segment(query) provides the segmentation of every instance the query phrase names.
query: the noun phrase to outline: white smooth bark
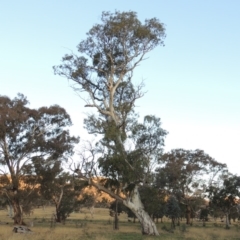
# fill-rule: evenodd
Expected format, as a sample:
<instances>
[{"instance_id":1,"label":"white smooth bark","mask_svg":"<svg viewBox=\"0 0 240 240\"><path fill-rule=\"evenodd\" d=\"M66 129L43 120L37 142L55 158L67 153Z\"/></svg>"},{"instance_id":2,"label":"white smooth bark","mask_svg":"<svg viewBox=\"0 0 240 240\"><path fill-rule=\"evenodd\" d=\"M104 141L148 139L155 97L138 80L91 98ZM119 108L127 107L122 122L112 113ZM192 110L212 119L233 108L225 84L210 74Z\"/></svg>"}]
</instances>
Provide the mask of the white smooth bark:
<instances>
[{"instance_id":1,"label":"white smooth bark","mask_svg":"<svg viewBox=\"0 0 240 240\"><path fill-rule=\"evenodd\" d=\"M137 217L141 224L142 230L142 234L147 235L154 235L158 236L159 234L159 233L154 222L149 215L144 209L143 205L141 201L139 193L138 188L136 185L133 191L132 191L130 196L125 200L124 199L123 204L131 210Z\"/></svg>"}]
</instances>

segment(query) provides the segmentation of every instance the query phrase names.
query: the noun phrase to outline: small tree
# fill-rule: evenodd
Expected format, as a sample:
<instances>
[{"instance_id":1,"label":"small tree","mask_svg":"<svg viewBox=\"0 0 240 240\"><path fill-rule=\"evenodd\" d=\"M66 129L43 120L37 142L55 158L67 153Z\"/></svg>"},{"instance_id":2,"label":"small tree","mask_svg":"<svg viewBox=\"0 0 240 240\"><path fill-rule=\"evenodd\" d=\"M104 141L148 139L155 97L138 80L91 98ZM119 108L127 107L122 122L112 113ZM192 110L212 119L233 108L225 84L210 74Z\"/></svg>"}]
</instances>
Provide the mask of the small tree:
<instances>
[{"instance_id":1,"label":"small tree","mask_svg":"<svg viewBox=\"0 0 240 240\"><path fill-rule=\"evenodd\" d=\"M152 117L145 118L145 125L136 123L135 136L136 143L134 152L130 149L127 140L133 124L137 121L134 112L135 101L143 96L141 84L135 87L132 82L133 73L136 68L144 58L146 54L159 45L163 45L163 40L165 37L165 30L163 24L159 22L156 18L149 19L142 23L139 21L135 12L121 12L115 11L115 13L103 12L101 18L102 24L97 24L93 26L87 34L86 40L81 41L78 46L79 56L72 54L63 56L63 64L54 68L55 74L66 77L75 83L74 88L84 99L86 103L85 106L96 109L98 114L90 114L86 120L85 125L89 133L103 135L101 143L103 156L100 164L101 172L112 181L118 182L118 186L124 190L126 199L93 180L91 176L92 173L84 174L91 184L95 185L100 190L106 192L132 210L139 220L141 224L143 234L152 235L159 235L156 226L149 216L143 208L138 190L138 184L143 181L150 175L148 174L150 163L156 157L157 149L160 153L163 142L163 137L167 134L160 127L160 120ZM150 127L155 127L156 132L147 133L147 129L153 130Z\"/></svg>"},{"instance_id":2,"label":"small tree","mask_svg":"<svg viewBox=\"0 0 240 240\"><path fill-rule=\"evenodd\" d=\"M70 136L67 129L71 124L71 119L64 109L57 105L49 107L42 107L38 109L32 109L27 107L28 101L24 95L18 94L17 98L11 99L5 96L0 96L0 164L5 168L1 168L6 184L2 190L14 209L14 223L19 224L23 224L22 212L21 205L29 202L34 199L33 197L36 192L38 179L42 176L35 175L35 170L33 166L33 158L41 158L45 161L53 161L62 160L73 153L73 146L79 139Z\"/></svg>"},{"instance_id":3,"label":"small tree","mask_svg":"<svg viewBox=\"0 0 240 240\"><path fill-rule=\"evenodd\" d=\"M199 219L203 221L203 226L205 226L205 222L209 220L208 219L209 209L207 208L203 208L200 210L200 214Z\"/></svg>"},{"instance_id":4,"label":"small tree","mask_svg":"<svg viewBox=\"0 0 240 240\"><path fill-rule=\"evenodd\" d=\"M166 216L168 216L171 220L171 224L172 228L175 228L176 218L177 220L180 216L181 208L180 210L179 204L176 198L174 197L176 196L170 196L167 202L166 209Z\"/></svg>"},{"instance_id":5,"label":"small tree","mask_svg":"<svg viewBox=\"0 0 240 240\"><path fill-rule=\"evenodd\" d=\"M61 161L56 161L52 162L46 161L42 159L37 158L33 160L37 175L43 176L37 181L40 185L40 193L42 198L46 200L50 201L54 204L55 208L55 214L54 214L56 222L63 222L69 217L70 213L79 209L81 202L79 198L80 193L81 189L85 186L83 182L79 182L78 180L73 178L69 173L64 172L61 166Z\"/></svg>"},{"instance_id":6,"label":"small tree","mask_svg":"<svg viewBox=\"0 0 240 240\"><path fill-rule=\"evenodd\" d=\"M92 192L91 194L87 193L83 193L83 195L81 192L80 197L80 201L81 207L85 207L89 209L92 219L93 218L95 203L96 205L96 197Z\"/></svg>"}]
</instances>

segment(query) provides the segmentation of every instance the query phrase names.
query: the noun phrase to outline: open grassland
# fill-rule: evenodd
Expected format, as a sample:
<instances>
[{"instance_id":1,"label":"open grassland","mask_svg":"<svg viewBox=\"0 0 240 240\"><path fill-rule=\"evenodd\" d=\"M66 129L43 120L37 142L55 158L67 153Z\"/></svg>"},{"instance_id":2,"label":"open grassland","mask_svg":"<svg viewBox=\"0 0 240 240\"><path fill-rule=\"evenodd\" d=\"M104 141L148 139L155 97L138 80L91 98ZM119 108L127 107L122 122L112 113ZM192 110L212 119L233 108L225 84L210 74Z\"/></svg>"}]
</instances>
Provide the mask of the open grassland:
<instances>
[{"instance_id":1,"label":"open grassland","mask_svg":"<svg viewBox=\"0 0 240 240\"><path fill-rule=\"evenodd\" d=\"M164 223L158 223L157 226L160 233L159 237L142 236L139 223L128 222L127 216L125 214L121 214L119 218L119 230L113 230L113 220L109 215L108 209L95 209L93 219L88 209L84 209L79 213L73 213L66 222L65 224L52 224L51 217L54 209L52 207L48 207L44 210L41 208L35 209L33 215L25 218L25 222L29 224L33 222L34 226L32 228L31 226L32 234L21 234L12 232L13 227L12 220L7 215L7 211L3 210L0 211L0 219L1 223L0 228L0 240L71 240L86 240L90 239L101 240L151 240L155 239L178 240L182 239L193 240L240 240L240 222L232 224L231 229L227 230L224 227L224 223L218 222L210 222L206 223L206 227L203 227L201 222L195 221L192 226L186 226L183 221L180 226L173 231L170 230L170 223L168 219L164 219Z\"/></svg>"}]
</instances>

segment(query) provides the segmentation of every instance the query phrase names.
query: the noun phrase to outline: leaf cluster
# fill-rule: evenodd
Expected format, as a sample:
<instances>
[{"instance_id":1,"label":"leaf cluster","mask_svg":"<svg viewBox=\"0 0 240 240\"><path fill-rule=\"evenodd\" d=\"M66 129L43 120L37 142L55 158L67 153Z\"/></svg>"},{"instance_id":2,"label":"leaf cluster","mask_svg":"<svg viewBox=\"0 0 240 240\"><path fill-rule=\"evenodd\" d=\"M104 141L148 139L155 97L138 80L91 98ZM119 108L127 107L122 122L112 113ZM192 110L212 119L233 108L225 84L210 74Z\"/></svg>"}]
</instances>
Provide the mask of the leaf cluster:
<instances>
[{"instance_id":1,"label":"leaf cluster","mask_svg":"<svg viewBox=\"0 0 240 240\"><path fill-rule=\"evenodd\" d=\"M96 93L96 97L100 97L104 94L104 90L106 87L104 80L110 76L113 77L119 77L126 74L133 69L146 53L150 51L158 45L163 45L163 40L165 37L165 32L164 25L155 18L145 20L144 25L139 21L136 13L131 11L127 12L122 12L116 11L113 13L103 11L101 19L102 23L94 25L87 34L87 39L80 42L78 46L78 52L84 55L79 57L73 54L63 56L63 64L54 68L56 74L63 75L81 84L82 88ZM94 82L90 80L90 76L94 74L99 79ZM137 59L134 64L133 59ZM90 58L91 62L88 63Z\"/></svg>"},{"instance_id":2,"label":"leaf cluster","mask_svg":"<svg viewBox=\"0 0 240 240\"><path fill-rule=\"evenodd\" d=\"M132 125L130 133L129 139L131 139L135 149L130 149L126 151L122 151L121 147L118 147L117 143L112 145L108 142L108 147L106 152L103 157L99 158L99 167L103 175L122 182L123 183L142 182L146 183L151 175L151 164L156 163L158 159L162 153L162 147L164 144L164 139L167 133L166 131L161 128L160 119L153 116L146 116L143 123L136 123ZM125 160L130 164L128 165ZM104 140L107 141L106 137Z\"/></svg>"}]
</instances>

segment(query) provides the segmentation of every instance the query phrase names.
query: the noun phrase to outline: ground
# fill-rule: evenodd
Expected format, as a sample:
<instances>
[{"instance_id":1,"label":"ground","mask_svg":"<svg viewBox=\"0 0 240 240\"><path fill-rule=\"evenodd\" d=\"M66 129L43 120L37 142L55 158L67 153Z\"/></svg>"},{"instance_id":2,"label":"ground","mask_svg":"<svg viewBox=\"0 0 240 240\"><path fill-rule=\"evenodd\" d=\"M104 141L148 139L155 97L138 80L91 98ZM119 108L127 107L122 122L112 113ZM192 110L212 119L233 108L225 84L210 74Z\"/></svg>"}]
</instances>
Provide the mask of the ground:
<instances>
[{"instance_id":1,"label":"ground","mask_svg":"<svg viewBox=\"0 0 240 240\"><path fill-rule=\"evenodd\" d=\"M160 237L150 237L141 235L141 229L139 223L128 222L127 214L120 214L119 230L113 230L113 219L109 214L109 209L96 208L93 219L88 209L84 209L79 213L72 213L65 225L61 224L54 224L51 222L51 218L54 208L52 207L46 207L44 211L42 208L34 209L33 215L25 217L25 222L31 225L33 221L32 233L22 234L12 232L13 226L13 222L7 215L7 210L0 210L0 240L50 240L54 239L61 240L86 240L90 239L101 240L148 240L156 239L173 240L177 239L198 240L240 240L240 222L232 224L231 229L229 230L224 229L224 223L211 221L207 223L205 228L200 221L193 221L193 226L186 226L184 221L173 231L170 230L170 221L166 218L164 219L164 223L158 223L157 226L160 233Z\"/></svg>"}]
</instances>

